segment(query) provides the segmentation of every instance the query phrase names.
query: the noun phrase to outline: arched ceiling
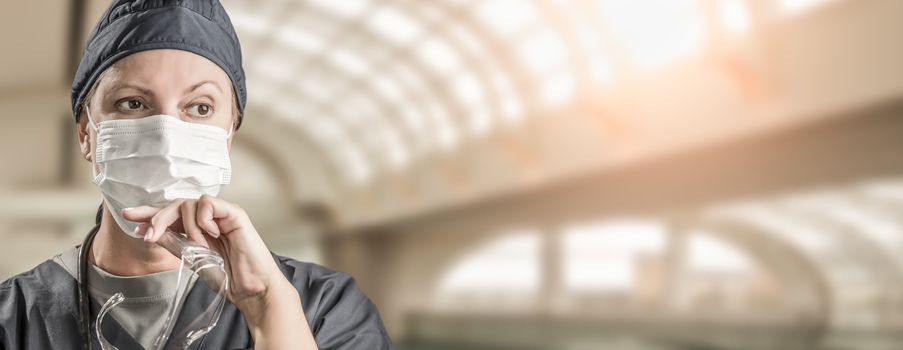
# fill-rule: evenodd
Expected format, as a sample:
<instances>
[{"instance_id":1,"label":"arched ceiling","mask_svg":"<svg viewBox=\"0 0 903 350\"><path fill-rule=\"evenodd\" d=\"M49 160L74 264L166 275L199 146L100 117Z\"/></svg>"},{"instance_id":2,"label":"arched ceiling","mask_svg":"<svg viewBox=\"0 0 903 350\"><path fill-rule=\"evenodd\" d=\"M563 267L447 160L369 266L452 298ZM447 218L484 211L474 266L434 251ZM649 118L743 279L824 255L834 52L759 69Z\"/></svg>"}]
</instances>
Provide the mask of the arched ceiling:
<instances>
[{"instance_id":1,"label":"arched ceiling","mask_svg":"<svg viewBox=\"0 0 903 350\"><path fill-rule=\"evenodd\" d=\"M272 0L268 1L226 0L226 5L243 45L253 118L267 119L303 139L305 152L315 154L316 162L306 165L325 169L314 183L328 184L332 203L342 202L343 215L353 222L379 221L487 196L491 193L549 182L615 162L727 135L796 120L786 115L806 110L807 106L788 105L780 85L786 81L773 78L781 67L765 43L775 22L787 21L828 1L718 1L674 0L639 2L606 0L590 1L451 0L443 1L389 0Z\"/></svg>"}]
</instances>

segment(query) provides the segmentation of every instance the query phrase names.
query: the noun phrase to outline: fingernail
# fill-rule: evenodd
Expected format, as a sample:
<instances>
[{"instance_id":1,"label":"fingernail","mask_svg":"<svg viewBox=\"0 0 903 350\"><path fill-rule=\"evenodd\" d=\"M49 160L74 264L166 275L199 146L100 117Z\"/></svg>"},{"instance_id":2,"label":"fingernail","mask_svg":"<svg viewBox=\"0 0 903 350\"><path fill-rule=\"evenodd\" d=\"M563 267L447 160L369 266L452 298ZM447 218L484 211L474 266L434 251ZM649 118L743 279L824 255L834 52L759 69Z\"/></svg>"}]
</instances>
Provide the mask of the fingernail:
<instances>
[{"instance_id":1,"label":"fingernail","mask_svg":"<svg viewBox=\"0 0 903 350\"><path fill-rule=\"evenodd\" d=\"M145 233L144 237L144 241L149 242L153 235L153 227L148 227L148 228Z\"/></svg>"},{"instance_id":2,"label":"fingernail","mask_svg":"<svg viewBox=\"0 0 903 350\"><path fill-rule=\"evenodd\" d=\"M133 229L133 234L137 236L141 236L145 234L145 233L140 231L140 226L136 226L134 230Z\"/></svg>"}]
</instances>

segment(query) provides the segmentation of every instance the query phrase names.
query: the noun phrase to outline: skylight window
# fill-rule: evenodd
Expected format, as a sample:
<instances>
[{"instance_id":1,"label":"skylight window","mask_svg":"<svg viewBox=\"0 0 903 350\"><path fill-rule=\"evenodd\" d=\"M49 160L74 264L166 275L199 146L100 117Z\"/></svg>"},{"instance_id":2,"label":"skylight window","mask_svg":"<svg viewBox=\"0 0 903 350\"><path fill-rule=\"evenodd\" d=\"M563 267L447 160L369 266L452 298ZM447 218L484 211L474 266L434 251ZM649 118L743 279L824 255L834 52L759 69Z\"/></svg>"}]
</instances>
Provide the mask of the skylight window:
<instances>
[{"instance_id":1,"label":"skylight window","mask_svg":"<svg viewBox=\"0 0 903 350\"><path fill-rule=\"evenodd\" d=\"M477 2L479 6L476 10L477 16L489 27L503 37L509 38L517 35L525 31L530 27L540 21L540 15L533 3L520 0L494 0L490 1Z\"/></svg>"},{"instance_id":2,"label":"skylight window","mask_svg":"<svg viewBox=\"0 0 903 350\"><path fill-rule=\"evenodd\" d=\"M443 41L434 38L430 38L423 43L416 49L418 57L428 66L441 74L448 74L453 71L458 70L461 66L458 53L450 47Z\"/></svg>"},{"instance_id":3,"label":"skylight window","mask_svg":"<svg viewBox=\"0 0 903 350\"><path fill-rule=\"evenodd\" d=\"M343 49L336 49L331 51L329 58L337 68L356 76L362 76L370 72L369 64L363 59L362 59L358 53L354 53Z\"/></svg>"},{"instance_id":4,"label":"skylight window","mask_svg":"<svg viewBox=\"0 0 903 350\"><path fill-rule=\"evenodd\" d=\"M517 52L528 69L535 74L546 74L554 72L567 64L567 55L568 51L559 35L548 27L543 27L545 28L523 39L518 45Z\"/></svg>"},{"instance_id":5,"label":"skylight window","mask_svg":"<svg viewBox=\"0 0 903 350\"><path fill-rule=\"evenodd\" d=\"M407 15L402 13L395 7L380 7L369 19L367 24L369 28L379 35L396 44L405 44L410 43L416 38L422 35L422 29L420 25Z\"/></svg>"},{"instance_id":6,"label":"skylight window","mask_svg":"<svg viewBox=\"0 0 903 350\"><path fill-rule=\"evenodd\" d=\"M337 1L333 0L306 0L310 5L324 10L330 13L343 17L355 17L361 15L374 2L371 0L341 0Z\"/></svg>"},{"instance_id":7,"label":"skylight window","mask_svg":"<svg viewBox=\"0 0 903 350\"><path fill-rule=\"evenodd\" d=\"M834 0L779 0L778 5L779 11L784 15L794 15L802 13L808 11Z\"/></svg>"},{"instance_id":8,"label":"skylight window","mask_svg":"<svg viewBox=\"0 0 903 350\"><path fill-rule=\"evenodd\" d=\"M625 50L631 64L643 71L654 70L697 51L702 45L704 25L702 16L697 0L660 0L638 1L599 0L600 17L606 27L611 31L619 46Z\"/></svg>"},{"instance_id":9,"label":"skylight window","mask_svg":"<svg viewBox=\"0 0 903 350\"><path fill-rule=\"evenodd\" d=\"M746 3L746 0L724 0L717 2L719 18L723 27L727 32L732 33L745 32L749 27L749 15Z\"/></svg>"},{"instance_id":10,"label":"skylight window","mask_svg":"<svg viewBox=\"0 0 903 350\"><path fill-rule=\"evenodd\" d=\"M325 43L322 35L312 32L308 29L301 26L298 22L290 21L279 27L273 34L278 42L293 50L302 52L313 53L317 52L325 48Z\"/></svg>"}]
</instances>

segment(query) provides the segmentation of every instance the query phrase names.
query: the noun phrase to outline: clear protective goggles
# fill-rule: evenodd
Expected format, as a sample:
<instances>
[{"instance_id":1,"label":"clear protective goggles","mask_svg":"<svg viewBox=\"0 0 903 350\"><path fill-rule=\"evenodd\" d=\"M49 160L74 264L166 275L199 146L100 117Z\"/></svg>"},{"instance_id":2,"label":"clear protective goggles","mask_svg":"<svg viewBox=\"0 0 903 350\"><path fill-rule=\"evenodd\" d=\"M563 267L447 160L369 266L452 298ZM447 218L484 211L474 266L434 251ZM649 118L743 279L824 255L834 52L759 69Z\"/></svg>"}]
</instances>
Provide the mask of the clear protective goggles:
<instances>
[{"instance_id":1,"label":"clear protective goggles","mask_svg":"<svg viewBox=\"0 0 903 350\"><path fill-rule=\"evenodd\" d=\"M228 275L223 257L215 251L196 243L190 241L182 235L168 229L157 243L182 260L178 275L177 291L174 295L166 315L164 326L154 342L153 349L188 349L190 345L212 330L217 324L225 303L229 284ZM191 291L191 286L183 288L182 279L191 277L194 273L203 284L195 288L208 288L214 293L215 297L201 312L180 329L171 329L179 316L176 312L178 304ZM102 325L116 306L128 300L121 292L113 295L103 305L96 319L96 335L103 350L119 350L116 346L110 343L104 336L102 330Z\"/></svg>"}]
</instances>

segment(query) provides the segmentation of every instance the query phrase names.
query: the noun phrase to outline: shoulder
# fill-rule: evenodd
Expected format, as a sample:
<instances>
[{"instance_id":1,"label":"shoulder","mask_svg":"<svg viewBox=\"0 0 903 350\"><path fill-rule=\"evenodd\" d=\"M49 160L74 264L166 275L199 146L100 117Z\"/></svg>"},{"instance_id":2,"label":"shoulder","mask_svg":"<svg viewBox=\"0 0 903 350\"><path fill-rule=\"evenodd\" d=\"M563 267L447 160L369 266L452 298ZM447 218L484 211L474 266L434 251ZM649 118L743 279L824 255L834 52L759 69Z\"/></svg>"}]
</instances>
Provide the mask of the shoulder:
<instances>
[{"instance_id":1,"label":"shoulder","mask_svg":"<svg viewBox=\"0 0 903 350\"><path fill-rule=\"evenodd\" d=\"M17 309L23 309L29 312L43 312L54 308L65 307L65 300L74 300L76 285L74 278L58 264L51 260L47 260L32 269L9 278L0 285L0 315L11 317Z\"/></svg>"},{"instance_id":2,"label":"shoulder","mask_svg":"<svg viewBox=\"0 0 903 350\"><path fill-rule=\"evenodd\" d=\"M354 283L352 276L346 273L332 270L324 266L314 263L301 261L291 258L275 254L273 254L274 258L282 271L293 282L298 279L313 283L331 282L332 283Z\"/></svg>"},{"instance_id":3,"label":"shoulder","mask_svg":"<svg viewBox=\"0 0 903 350\"><path fill-rule=\"evenodd\" d=\"M324 266L315 263L299 261L294 259L274 254L274 258L285 276L298 290L304 301L310 301L304 306L316 306L321 309L331 306L340 301L344 303L355 303L372 304L367 296L358 287L353 277L347 273L335 271ZM317 305L308 305L313 302Z\"/></svg>"},{"instance_id":4,"label":"shoulder","mask_svg":"<svg viewBox=\"0 0 903 350\"><path fill-rule=\"evenodd\" d=\"M50 293L59 292L67 286L74 285L74 279L58 264L51 260L46 260L32 269L11 277L0 284L0 301L4 301L9 298L21 293L31 292L42 293Z\"/></svg>"},{"instance_id":5,"label":"shoulder","mask_svg":"<svg viewBox=\"0 0 903 350\"><path fill-rule=\"evenodd\" d=\"M300 261L274 254L274 258L282 271L298 291L302 301L306 317L321 349L392 349L392 345L376 306L356 284L353 277L347 273L335 271L318 264Z\"/></svg>"},{"instance_id":6,"label":"shoulder","mask_svg":"<svg viewBox=\"0 0 903 350\"><path fill-rule=\"evenodd\" d=\"M77 290L75 280L60 265L48 259L32 269L9 278L0 285L0 348L16 349L25 344L33 344L28 347L43 348L60 348L52 344L56 340L47 338L45 334L56 334L73 336L78 333L74 331L75 319L75 302Z\"/></svg>"}]
</instances>

